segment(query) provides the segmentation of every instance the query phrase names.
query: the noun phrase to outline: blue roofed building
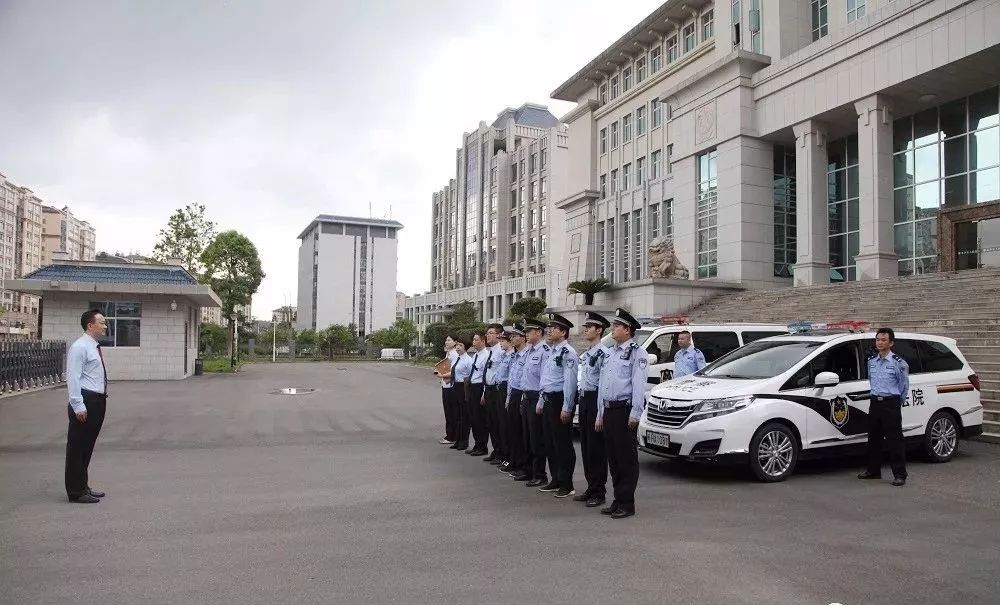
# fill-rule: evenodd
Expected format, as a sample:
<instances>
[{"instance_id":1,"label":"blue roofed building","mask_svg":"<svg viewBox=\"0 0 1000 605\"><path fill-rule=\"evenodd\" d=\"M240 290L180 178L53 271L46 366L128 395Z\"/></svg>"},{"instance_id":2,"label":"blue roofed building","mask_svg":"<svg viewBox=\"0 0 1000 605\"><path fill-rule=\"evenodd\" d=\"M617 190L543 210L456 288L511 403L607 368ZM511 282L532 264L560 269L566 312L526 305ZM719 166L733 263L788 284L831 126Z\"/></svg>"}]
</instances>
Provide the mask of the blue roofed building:
<instances>
[{"instance_id":1,"label":"blue roofed building","mask_svg":"<svg viewBox=\"0 0 1000 605\"><path fill-rule=\"evenodd\" d=\"M99 308L107 318L108 333L102 342L110 380L160 380L183 379L193 374L201 319L201 308L219 308L222 302L209 286L201 284L177 262L163 264L123 263L68 260L56 257L53 262L5 285L8 289L40 297L39 327L41 339L73 341L83 333L79 318L87 309Z\"/></svg>"}]
</instances>

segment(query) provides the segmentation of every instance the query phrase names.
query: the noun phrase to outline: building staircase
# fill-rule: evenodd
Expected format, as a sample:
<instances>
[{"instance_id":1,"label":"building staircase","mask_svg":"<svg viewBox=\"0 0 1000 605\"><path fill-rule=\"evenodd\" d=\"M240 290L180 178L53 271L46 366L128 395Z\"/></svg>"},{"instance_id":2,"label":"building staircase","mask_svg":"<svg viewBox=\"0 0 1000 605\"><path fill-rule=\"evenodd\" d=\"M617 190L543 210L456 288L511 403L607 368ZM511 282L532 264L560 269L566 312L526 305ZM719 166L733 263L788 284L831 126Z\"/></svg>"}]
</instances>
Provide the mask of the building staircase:
<instances>
[{"instance_id":1,"label":"building staircase","mask_svg":"<svg viewBox=\"0 0 1000 605\"><path fill-rule=\"evenodd\" d=\"M957 272L938 273L870 281L765 290L749 290L715 296L690 309L687 315L691 323L726 322L774 322L784 324L795 320L816 321L856 320L869 322L872 327L886 326L898 331L920 332L956 338L959 347L981 380L981 396L984 409L984 439L1000 443L1000 269L980 269Z\"/></svg>"}]
</instances>

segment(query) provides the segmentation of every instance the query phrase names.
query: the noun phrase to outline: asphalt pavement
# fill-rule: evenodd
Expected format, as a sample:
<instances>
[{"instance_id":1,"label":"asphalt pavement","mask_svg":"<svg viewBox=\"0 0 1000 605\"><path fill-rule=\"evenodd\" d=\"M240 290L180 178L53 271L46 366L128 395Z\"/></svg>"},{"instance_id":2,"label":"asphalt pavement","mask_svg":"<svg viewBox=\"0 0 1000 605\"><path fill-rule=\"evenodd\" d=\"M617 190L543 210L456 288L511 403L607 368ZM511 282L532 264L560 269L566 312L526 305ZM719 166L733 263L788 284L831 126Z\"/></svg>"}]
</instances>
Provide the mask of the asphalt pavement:
<instances>
[{"instance_id":1,"label":"asphalt pavement","mask_svg":"<svg viewBox=\"0 0 1000 605\"><path fill-rule=\"evenodd\" d=\"M99 505L67 504L62 482L66 425L65 390L51 390L0 400L0 603L602 603L798 604L947 603L1000 603L1000 446L965 441L958 458L943 466L911 461L907 487L854 479L859 461L806 462L786 483L755 484L745 472L667 462L642 454L636 517L615 522L580 504L528 489L480 461L437 444L444 430L439 387L428 370L397 363L313 363L248 366L241 374L205 376L181 382L112 383L106 423L91 464L91 486L109 493ZM290 396L272 394L281 387L315 387L313 394ZM584 487L578 463L576 485Z\"/></svg>"}]
</instances>

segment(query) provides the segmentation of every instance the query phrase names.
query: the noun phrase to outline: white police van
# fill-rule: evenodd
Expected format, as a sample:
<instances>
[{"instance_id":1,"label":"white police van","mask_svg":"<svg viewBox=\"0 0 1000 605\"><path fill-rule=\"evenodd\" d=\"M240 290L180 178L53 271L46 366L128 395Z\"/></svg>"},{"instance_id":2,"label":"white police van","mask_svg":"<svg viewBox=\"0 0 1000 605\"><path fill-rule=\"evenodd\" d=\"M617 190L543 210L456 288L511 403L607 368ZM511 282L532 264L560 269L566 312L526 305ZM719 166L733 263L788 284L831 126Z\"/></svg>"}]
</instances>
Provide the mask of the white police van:
<instances>
[{"instance_id":1,"label":"white police van","mask_svg":"<svg viewBox=\"0 0 1000 605\"><path fill-rule=\"evenodd\" d=\"M814 329L807 331L758 340L724 356L697 373L660 384L652 389L639 425L638 436L641 450L657 456L711 462L747 463L757 479L768 482L785 480L793 471L800 457L844 454L861 451L867 442L867 415L870 397L866 358L874 351L874 334ZM902 409L903 434L909 446L918 445L931 461L946 462L956 454L959 439L982 434L983 410L980 400L980 382L956 346L954 339L924 334L896 333L894 352L906 360L910 369L910 390Z\"/></svg>"}]
</instances>

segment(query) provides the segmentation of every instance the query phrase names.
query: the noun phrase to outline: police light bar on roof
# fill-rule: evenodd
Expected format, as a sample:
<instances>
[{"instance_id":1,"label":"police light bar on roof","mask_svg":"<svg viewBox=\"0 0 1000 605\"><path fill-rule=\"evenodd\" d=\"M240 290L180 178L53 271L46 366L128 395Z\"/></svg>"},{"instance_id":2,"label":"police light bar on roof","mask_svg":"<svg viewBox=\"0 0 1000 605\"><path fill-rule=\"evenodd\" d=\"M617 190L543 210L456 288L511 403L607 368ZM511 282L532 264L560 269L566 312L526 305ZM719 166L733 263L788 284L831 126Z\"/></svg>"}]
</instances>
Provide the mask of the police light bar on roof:
<instances>
[{"instance_id":1,"label":"police light bar on roof","mask_svg":"<svg viewBox=\"0 0 1000 605\"><path fill-rule=\"evenodd\" d=\"M665 315L660 317L660 322L664 324L669 324L684 325L688 324L688 316L681 314L676 315Z\"/></svg>"},{"instance_id":2,"label":"police light bar on roof","mask_svg":"<svg viewBox=\"0 0 1000 605\"><path fill-rule=\"evenodd\" d=\"M864 331L868 325L868 322L858 321L848 321L826 322L822 323L803 321L793 321L786 326L790 333L800 333L821 330L845 330L852 333Z\"/></svg>"}]
</instances>

